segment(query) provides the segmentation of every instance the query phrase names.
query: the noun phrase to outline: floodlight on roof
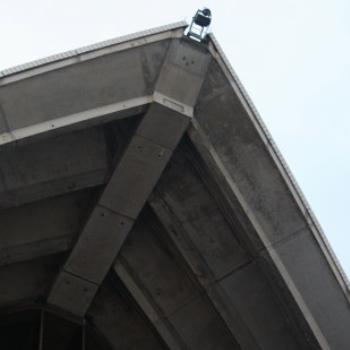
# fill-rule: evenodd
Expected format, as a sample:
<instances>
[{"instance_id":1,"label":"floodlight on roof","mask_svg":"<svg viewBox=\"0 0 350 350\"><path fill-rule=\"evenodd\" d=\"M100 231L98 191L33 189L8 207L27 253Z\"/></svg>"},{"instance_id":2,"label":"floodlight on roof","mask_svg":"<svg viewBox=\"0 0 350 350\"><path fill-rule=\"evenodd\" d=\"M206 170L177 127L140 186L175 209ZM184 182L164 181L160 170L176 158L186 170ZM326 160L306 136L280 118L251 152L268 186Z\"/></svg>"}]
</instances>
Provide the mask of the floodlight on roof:
<instances>
[{"instance_id":1,"label":"floodlight on roof","mask_svg":"<svg viewBox=\"0 0 350 350\"><path fill-rule=\"evenodd\" d=\"M197 41L200 42L204 40L207 34L210 24L211 24L212 16L210 9L206 8L203 8L198 10L193 18L188 30L187 35L189 38Z\"/></svg>"}]
</instances>

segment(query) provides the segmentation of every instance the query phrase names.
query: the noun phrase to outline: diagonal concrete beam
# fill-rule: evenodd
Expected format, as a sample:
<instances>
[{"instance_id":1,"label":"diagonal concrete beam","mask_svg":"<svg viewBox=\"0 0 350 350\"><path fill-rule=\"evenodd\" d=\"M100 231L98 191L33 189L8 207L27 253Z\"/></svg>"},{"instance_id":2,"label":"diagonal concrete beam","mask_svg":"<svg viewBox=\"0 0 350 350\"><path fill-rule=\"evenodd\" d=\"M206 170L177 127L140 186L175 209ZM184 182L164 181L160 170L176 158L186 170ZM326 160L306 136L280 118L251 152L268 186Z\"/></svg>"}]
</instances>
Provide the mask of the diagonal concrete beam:
<instances>
[{"instance_id":1,"label":"diagonal concrete beam","mask_svg":"<svg viewBox=\"0 0 350 350\"><path fill-rule=\"evenodd\" d=\"M157 193L151 199L149 203L155 214L166 230L171 240L180 252L186 263L197 278L212 304L218 314L226 324L232 334L234 334L242 349L253 350L262 350L255 337L245 323L238 311L233 308L228 307L228 297L212 282L205 279L215 280L215 272L211 262L206 260L206 252L197 243L190 239L190 235L186 230L177 215L179 215L179 208L174 207L171 203L164 201ZM211 240L218 246L218 238L216 232L213 231ZM227 240L225 245L230 246L229 240ZM205 236L205 231L199 235ZM215 256L213 250L211 255ZM230 256L234 256L233 252Z\"/></svg>"},{"instance_id":2,"label":"diagonal concrete beam","mask_svg":"<svg viewBox=\"0 0 350 350\"><path fill-rule=\"evenodd\" d=\"M84 316L90 305L99 286L107 273L145 203L153 189L179 141L188 127L198 95L206 73L210 59L209 53L200 47L175 39L170 47L157 82L154 94L154 102L139 125L91 215L86 224L77 242L53 286L48 298L48 303L57 306L78 316Z\"/></svg>"},{"instance_id":3,"label":"diagonal concrete beam","mask_svg":"<svg viewBox=\"0 0 350 350\"><path fill-rule=\"evenodd\" d=\"M258 212L252 208L236 182L232 179L232 174L224 160L224 156L218 151L208 137L208 134L197 121L193 121L188 131L189 138L199 153L208 170L208 175L214 180L228 210L236 213L239 221L252 241L251 233L255 234L254 245L258 254L255 258L261 261L271 261L272 268L271 270L261 269L265 277L271 278L272 269L276 270L282 280L281 291L285 288L288 292L289 303L284 310L293 315L301 316L297 324L291 317L290 321L294 323L293 327L296 332L293 339L301 341L305 348L320 349L331 349L328 341L317 320L318 311L310 309L304 298L313 289L299 291L289 271L296 267L299 258L301 262L312 254L319 255L319 251L315 252L310 247L308 252L304 253L301 245L295 249L302 252L300 257L289 262L290 266L286 266L277 251L284 242L274 242L270 231L263 228L257 217ZM217 286L229 292L230 298L234 295L231 290L236 291L243 287L242 283L236 283L232 274L220 280ZM298 272L310 281L322 271L322 275L325 280L329 278L327 269L320 269L317 274L306 272L306 263ZM268 342L273 338L265 334L265 340L262 336L258 339ZM295 237L303 236L305 228L296 232ZM310 265L315 269L315 259L313 255L310 260L314 259ZM275 212L271 217L275 219L281 219ZM238 301L236 307L245 304ZM262 179L271 178L273 176L266 176ZM334 302L325 304L334 306ZM254 193L259 193L254 187ZM271 314L271 307L267 310ZM290 255L296 254L290 251Z\"/></svg>"}]
</instances>

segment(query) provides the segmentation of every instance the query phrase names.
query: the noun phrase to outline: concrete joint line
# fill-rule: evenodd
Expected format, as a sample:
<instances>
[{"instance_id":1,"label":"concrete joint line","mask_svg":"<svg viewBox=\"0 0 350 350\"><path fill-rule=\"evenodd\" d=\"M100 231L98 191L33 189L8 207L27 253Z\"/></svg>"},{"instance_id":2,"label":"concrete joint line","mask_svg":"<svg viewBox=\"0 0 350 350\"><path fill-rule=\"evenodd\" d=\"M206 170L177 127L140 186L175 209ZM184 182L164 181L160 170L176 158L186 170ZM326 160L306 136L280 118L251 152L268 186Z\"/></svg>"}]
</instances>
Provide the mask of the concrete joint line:
<instances>
[{"instance_id":1,"label":"concrete joint line","mask_svg":"<svg viewBox=\"0 0 350 350\"><path fill-rule=\"evenodd\" d=\"M88 309L96 293L98 287L103 281L110 267L118 254L134 223L169 160L173 150L188 127L188 118L170 112L168 108L153 106L140 123L133 137L116 167L98 202L86 224L77 242L65 264L48 298L48 302L54 305L79 316L83 316ZM85 285L91 281L94 281L92 285Z\"/></svg>"},{"instance_id":2,"label":"concrete joint line","mask_svg":"<svg viewBox=\"0 0 350 350\"><path fill-rule=\"evenodd\" d=\"M95 282L81 276L74 273L75 272L70 271L63 267L62 270L63 272L72 276L85 282L89 284L98 286L99 285Z\"/></svg>"},{"instance_id":3,"label":"concrete joint line","mask_svg":"<svg viewBox=\"0 0 350 350\"><path fill-rule=\"evenodd\" d=\"M211 39L209 46L209 50L214 59L218 62L224 73L248 114L257 131L279 170L286 184L306 219L313 234L324 254L331 269L334 273L343 291L345 297L350 303L350 288L349 281L332 248L317 219L313 213L306 199L299 186L266 126L255 106L242 84L215 37L212 33L209 35Z\"/></svg>"},{"instance_id":4,"label":"concrete joint line","mask_svg":"<svg viewBox=\"0 0 350 350\"><path fill-rule=\"evenodd\" d=\"M220 296L218 292L214 292L214 288L220 288L218 282L232 273L232 271L218 280L214 280L214 274L211 269L199 248L194 243L186 232L186 230L180 222L176 223L178 210L172 206L171 212L173 213L173 217L169 215L169 211L168 204L159 196L155 196L149 202L155 214L168 232L170 238L181 253L184 260L191 271L196 275L195 268L190 256L186 253L187 249L194 253L205 267L208 274L213 279L212 282L206 283L198 277L198 281L201 286L210 300L212 305L228 328L242 346L244 345L244 349L255 350L261 350L256 340L251 333L249 329L241 318L237 310L233 315L233 313L229 314L222 310L229 308L229 299ZM169 222L174 222L175 231L178 231L176 237L169 232L173 229L169 228ZM182 237L179 242L178 236ZM185 243L181 242L183 239Z\"/></svg>"},{"instance_id":5,"label":"concrete joint line","mask_svg":"<svg viewBox=\"0 0 350 350\"><path fill-rule=\"evenodd\" d=\"M153 95L153 102L154 102L158 103L174 111L184 115L190 118L194 117L193 116L193 107L190 106L182 103L176 100L157 91L155 91Z\"/></svg>"},{"instance_id":6,"label":"concrete joint line","mask_svg":"<svg viewBox=\"0 0 350 350\"><path fill-rule=\"evenodd\" d=\"M70 275L62 271L57 280L48 299L53 304L82 317L88 309L98 288L119 252L133 225L162 173L178 143L188 128L189 122L193 115L193 107L197 100L210 60L208 55L180 40L176 40L172 43L160 72L152 99L143 102L152 102L147 113L143 118L113 173L79 238L64 266L64 270L69 271ZM87 280L93 280L96 287L84 286ZM126 104L122 104L121 109L128 108ZM67 279L73 281L67 284ZM106 212L106 207L111 212Z\"/></svg>"},{"instance_id":7,"label":"concrete joint line","mask_svg":"<svg viewBox=\"0 0 350 350\"><path fill-rule=\"evenodd\" d=\"M131 116L141 112L144 110L145 106L152 102L152 96L143 96L98 107L53 119L48 120L43 122L31 125L18 129L12 130L8 127L8 123L6 119L5 113L0 111L0 117L3 113L8 131L0 134L0 148L7 144L14 143L18 143L31 140L41 135L47 134L48 135L61 133L66 130L78 129L87 125L92 126L98 123L111 121L117 119Z\"/></svg>"},{"instance_id":8,"label":"concrete joint line","mask_svg":"<svg viewBox=\"0 0 350 350\"><path fill-rule=\"evenodd\" d=\"M154 301L146 294L138 284L134 277L128 270L121 259L117 259L113 267L114 271L128 289L132 296L136 301L146 315L149 320L153 325L157 331L169 348L171 350L177 350L186 349L184 342L176 331L171 325L167 318L161 315L156 305L154 305Z\"/></svg>"},{"instance_id":9,"label":"concrete joint line","mask_svg":"<svg viewBox=\"0 0 350 350\"><path fill-rule=\"evenodd\" d=\"M227 183L227 187L230 188L233 194L240 204L243 211L251 223L260 239L263 243L265 247L271 246L271 243L252 210L246 201L225 167L215 149L207 139L204 132L196 121L192 119L192 128L189 134L193 143L203 157L203 160L207 163L209 162L215 164L215 167L219 169ZM330 347L321 330L318 324L314 318L304 299L300 293L292 278L289 274L286 267L281 260L278 254L272 246L271 249L266 249L266 250L276 267L294 298L295 301L305 318L305 319L322 349L329 350Z\"/></svg>"}]
</instances>

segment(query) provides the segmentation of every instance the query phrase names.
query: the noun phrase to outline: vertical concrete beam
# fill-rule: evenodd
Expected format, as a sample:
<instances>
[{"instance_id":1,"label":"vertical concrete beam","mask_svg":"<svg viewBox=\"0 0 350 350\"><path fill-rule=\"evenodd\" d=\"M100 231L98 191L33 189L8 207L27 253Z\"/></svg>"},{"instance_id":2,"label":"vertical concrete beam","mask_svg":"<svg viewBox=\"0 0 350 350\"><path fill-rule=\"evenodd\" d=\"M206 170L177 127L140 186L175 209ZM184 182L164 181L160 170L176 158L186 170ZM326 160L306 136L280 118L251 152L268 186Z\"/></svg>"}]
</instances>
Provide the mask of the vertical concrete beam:
<instances>
[{"instance_id":1,"label":"vertical concrete beam","mask_svg":"<svg viewBox=\"0 0 350 350\"><path fill-rule=\"evenodd\" d=\"M187 129L210 59L208 53L185 42L175 40L171 45L156 85L156 90L154 94L154 102L139 125L130 143L126 149L111 178L86 224L77 242L52 288L47 302L79 316L84 316L99 286L107 273L138 216L171 156L172 152Z\"/></svg>"}]
</instances>

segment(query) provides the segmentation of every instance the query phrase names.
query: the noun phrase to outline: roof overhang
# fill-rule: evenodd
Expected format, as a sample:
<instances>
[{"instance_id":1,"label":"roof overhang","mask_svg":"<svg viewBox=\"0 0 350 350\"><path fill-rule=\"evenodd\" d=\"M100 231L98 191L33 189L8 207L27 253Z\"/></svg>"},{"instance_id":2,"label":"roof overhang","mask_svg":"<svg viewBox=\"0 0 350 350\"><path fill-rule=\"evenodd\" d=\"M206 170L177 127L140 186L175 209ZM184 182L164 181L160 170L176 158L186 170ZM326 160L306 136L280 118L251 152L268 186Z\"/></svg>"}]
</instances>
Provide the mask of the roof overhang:
<instances>
[{"instance_id":1,"label":"roof overhang","mask_svg":"<svg viewBox=\"0 0 350 350\"><path fill-rule=\"evenodd\" d=\"M21 209L41 202L57 196L74 195L74 191L100 187L104 189L84 228L77 243L71 237L56 241L59 235L22 242L19 233L16 245L5 234L0 247L0 260L7 266L51 253L73 250L60 273L71 275L58 277L48 299L50 304L79 316L84 316L113 259L115 272L171 350L181 348L181 342L192 348L176 321L164 322L158 311L157 300L145 286L141 288L120 249L146 203L166 231L171 245L175 247L206 299L219 315L242 349L306 348L345 349L350 343L349 291L347 281L318 223L266 128L213 35L203 44L191 41L182 34L186 25L182 22L76 50L4 71L0 73L0 205L3 209L0 218L6 224L20 216ZM120 234L123 238L113 243L114 250L109 253L111 262L103 261L100 269L85 268L92 249L87 242L97 242L93 227L106 225L98 221L103 208L118 215L106 227L106 232L123 217L128 222ZM204 190L196 188L202 183L225 223L232 231L232 237L214 229L202 237L198 236L199 224L209 225L211 212L198 219L197 226L192 221L197 212L193 201L205 201ZM121 196L120 203L132 192L123 192L133 178L135 168L140 169L146 180L131 194L137 201L120 208L111 198ZM117 153L110 154L105 135L107 126L119 121L127 124L132 122L116 134L122 141ZM186 157L198 174L197 181L182 163L181 157ZM149 149L141 160L133 147ZM193 197L181 192L181 186L194 188ZM156 154L168 154L161 163L151 158ZM73 291L61 290L68 282L75 286ZM163 171L170 161L175 170ZM285 345L291 337L296 339L295 344ZM85 300L80 306L75 299Z\"/></svg>"}]
</instances>

